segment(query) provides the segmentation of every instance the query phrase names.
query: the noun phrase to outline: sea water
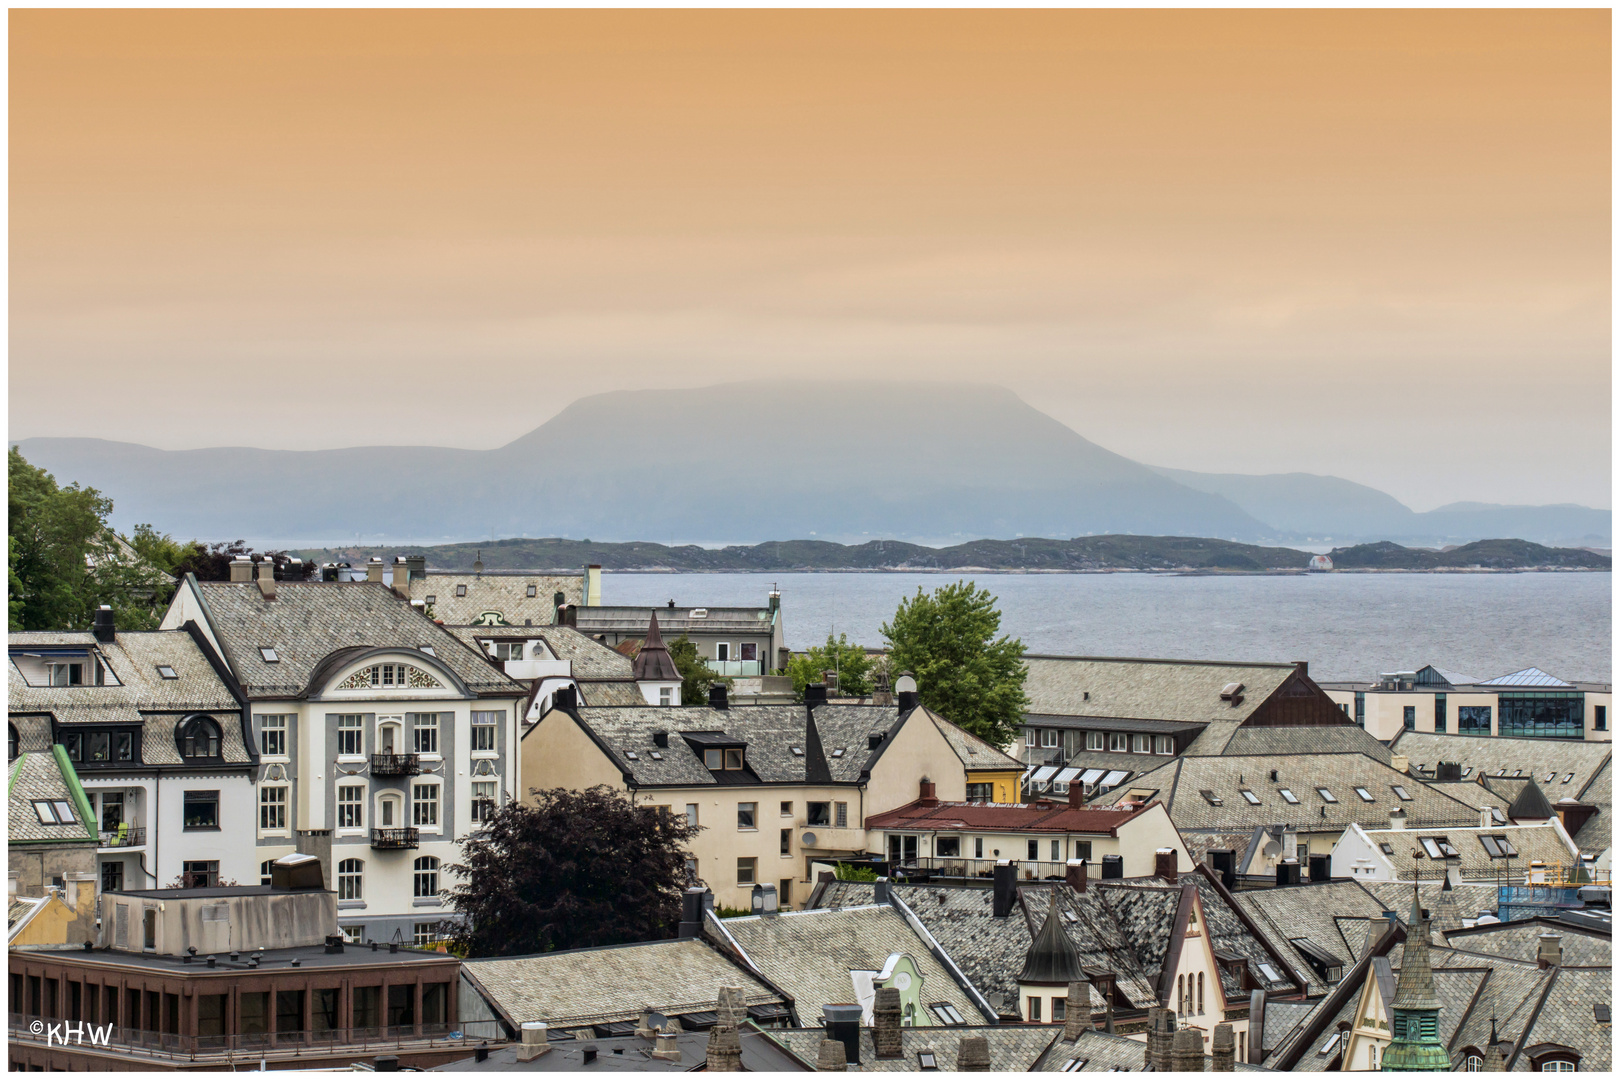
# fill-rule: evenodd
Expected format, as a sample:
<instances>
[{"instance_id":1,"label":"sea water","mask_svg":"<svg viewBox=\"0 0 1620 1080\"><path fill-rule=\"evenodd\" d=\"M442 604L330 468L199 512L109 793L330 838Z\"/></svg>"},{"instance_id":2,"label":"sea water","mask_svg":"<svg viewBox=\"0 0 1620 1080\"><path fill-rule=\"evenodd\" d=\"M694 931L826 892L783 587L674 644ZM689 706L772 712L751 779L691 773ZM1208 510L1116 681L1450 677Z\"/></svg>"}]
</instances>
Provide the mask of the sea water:
<instances>
[{"instance_id":1,"label":"sea water","mask_svg":"<svg viewBox=\"0 0 1620 1080\"><path fill-rule=\"evenodd\" d=\"M1612 675L1611 573L1356 573L1188 576L1146 573L1058 574L980 573L966 576L997 598L1003 633L1020 638L1029 653L1162 658L1309 662L1312 676L1322 680L1370 679L1381 672L1416 669L1428 663L1484 680L1533 665L1563 679L1608 682ZM832 632L869 647L882 646L881 628L903 598L959 580L958 575L927 573L607 573L602 585L605 605L764 606L773 585L781 591L787 645L798 650L821 642Z\"/></svg>"}]
</instances>

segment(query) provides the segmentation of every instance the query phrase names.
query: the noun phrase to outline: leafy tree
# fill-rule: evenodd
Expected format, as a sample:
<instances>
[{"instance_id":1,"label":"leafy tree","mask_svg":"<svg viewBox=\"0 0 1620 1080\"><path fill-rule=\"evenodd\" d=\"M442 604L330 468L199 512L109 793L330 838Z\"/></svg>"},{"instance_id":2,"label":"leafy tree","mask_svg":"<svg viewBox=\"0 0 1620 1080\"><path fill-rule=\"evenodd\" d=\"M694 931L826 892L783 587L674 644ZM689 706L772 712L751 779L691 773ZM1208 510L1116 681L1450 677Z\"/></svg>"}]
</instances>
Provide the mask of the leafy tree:
<instances>
[{"instance_id":1,"label":"leafy tree","mask_svg":"<svg viewBox=\"0 0 1620 1080\"><path fill-rule=\"evenodd\" d=\"M8 600L10 630L60 630L88 628L96 604L89 561L103 547L112 501L93 488L60 487L51 474L28 463L14 446L8 453Z\"/></svg>"},{"instance_id":2,"label":"leafy tree","mask_svg":"<svg viewBox=\"0 0 1620 1080\"><path fill-rule=\"evenodd\" d=\"M681 895L687 883L684 846L699 830L684 817L647 805L635 805L627 795L600 784L582 792L565 789L534 790L535 803L514 802L498 808L486 827L463 842L463 862L450 868L462 882L450 891L450 902L467 921L441 925L440 932L462 956L517 955L673 937L680 918Z\"/></svg>"},{"instance_id":3,"label":"leafy tree","mask_svg":"<svg viewBox=\"0 0 1620 1080\"><path fill-rule=\"evenodd\" d=\"M870 882L877 880L878 875L875 869L869 866L861 866L840 862L835 865L835 876L837 880L844 881Z\"/></svg>"},{"instance_id":4,"label":"leafy tree","mask_svg":"<svg viewBox=\"0 0 1620 1080\"><path fill-rule=\"evenodd\" d=\"M1023 642L1006 636L997 637L1001 621L995 598L972 582L957 581L925 596L920 586L915 597L902 601L892 621L880 629L889 646L891 671L915 673L921 703L995 745L1004 747L1014 738L1029 700L1023 689L1027 670L1022 660Z\"/></svg>"},{"instance_id":5,"label":"leafy tree","mask_svg":"<svg viewBox=\"0 0 1620 1080\"><path fill-rule=\"evenodd\" d=\"M667 650L682 680L681 701L682 705L707 705L710 686L717 684L731 685L731 679L720 676L709 667L704 659L698 655L696 646L687 635L683 634L668 644Z\"/></svg>"},{"instance_id":6,"label":"leafy tree","mask_svg":"<svg viewBox=\"0 0 1620 1080\"><path fill-rule=\"evenodd\" d=\"M861 646L848 643L845 635L841 634L835 640L830 632L825 645L811 648L806 654L793 656L786 672L792 678L795 697L802 701L805 685L823 681L823 672L831 670L839 673L839 696L863 696L872 692L872 660Z\"/></svg>"}]
</instances>

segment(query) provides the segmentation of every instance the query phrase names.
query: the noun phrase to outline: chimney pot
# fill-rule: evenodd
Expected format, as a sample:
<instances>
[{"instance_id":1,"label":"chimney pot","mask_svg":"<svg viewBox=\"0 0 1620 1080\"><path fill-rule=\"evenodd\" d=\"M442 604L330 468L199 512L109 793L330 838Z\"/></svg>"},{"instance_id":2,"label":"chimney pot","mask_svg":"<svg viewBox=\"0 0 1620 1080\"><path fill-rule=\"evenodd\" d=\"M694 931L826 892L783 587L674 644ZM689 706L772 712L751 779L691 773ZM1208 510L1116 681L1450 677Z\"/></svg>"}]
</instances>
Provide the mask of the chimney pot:
<instances>
[{"instance_id":1,"label":"chimney pot","mask_svg":"<svg viewBox=\"0 0 1620 1080\"><path fill-rule=\"evenodd\" d=\"M270 600L275 599L277 587L274 575L274 564L268 556L257 564L256 571L257 582L265 599Z\"/></svg>"},{"instance_id":2,"label":"chimney pot","mask_svg":"<svg viewBox=\"0 0 1620 1080\"><path fill-rule=\"evenodd\" d=\"M902 690L897 693L896 697L898 714L903 715L915 709L919 703L918 692L914 690Z\"/></svg>"},{"instance_id":3,"label":"chimney pot","mask_svg":"<svg viewBox=\"0 0 1620 1080\"><path fill-rule=\"evenodd\" d=\"M1395 806L1389 811L1390 828L1393 830L1404 830L1407 817L1406 813L1403 808L1399 806Z\"/></svg>"},{"instance_id":4,"label":"chimney pot","mask_svg":"<svg viewBox=\"0 0 1620 1080\"><path fill-rule=\"evenodd\" d=\"M1409 773L1410 760L1408 755L1395 754L1391 756L1390 766L1398 772L1405 774Z\"/></svg>"},{"instance_id":5,"label":"chimney pot","mask_svg":"<svg viewBox=\"0 0 1620 1080\"><path fill-rule=\"evenodd\" d=\"M863 1009L857 1004L836 1003L822 1005L823 1023L829 1037L843 1043L847 1064L861 1064L860 1047L860 1029Z\"/></svg>"},{"instance_id":6,"label":"chimney pot","mask_svg":"<svg viewBox=\"0 0 1620 1080\"><path fill-rule=\"evenodd\" d=\"M919 804L925 806L937 806L939 801L936 796L936 785L926 776L920 779L919 788Z\"/></svg>"},{"instance_id":7,"label":"chimney pot","mask_svg":"<svg viewBox=\"0 0 1620 1080\"><path fill-rule=\"evenodd\" d=\"M1494 823L1494 817L1491 807L1483 805L1479 807L1479 814L1480 828L1485 829L1491 828Z\"/></svg>"},{"instance_id":8,"label":"chimney pot","mask_svg":"<svg viewBox=\"0 0 1620 1080\"><path fill-rule=\"evenodd\" d=\"M372 557L367 564L367 582L382 583L384 566L379 557Z\"/></svg>"},{"instance_id":9,"label":"chimney pot","mask_svg":"<svg viewBox=\"0 0 1620 1080\"><path fill-rule=\"evenodd\" d=\"M1538 968L1543 969L1560 966L1562 962L1561 935L1549 931L1539 935L1537 962Z\"/></svg>"},{"instance_id":10,"label":"chimney pot","mask_svg":"<svg viewBox=\"0 0 1620 1080\"><path fill-rule=\"evenodd\" d=\"M820 1045L816 1065L816 1071L833 1071L842 1073L847 1071L847 1064L845 1058L845 1048L842 1042L833 1038L823 1038Z\"/></svg>"},{"instance_id":11,"label":"chimney pot","mask_svg":"<svg viewBox=\"0 0 1620 1080\"><path fill-rule=\"evenodd\" d=\"M806 685L804 692L804 701L806 705L813 707L827 702L827 687L823 684L812 683Z\"/></svg>"}]
</instances>

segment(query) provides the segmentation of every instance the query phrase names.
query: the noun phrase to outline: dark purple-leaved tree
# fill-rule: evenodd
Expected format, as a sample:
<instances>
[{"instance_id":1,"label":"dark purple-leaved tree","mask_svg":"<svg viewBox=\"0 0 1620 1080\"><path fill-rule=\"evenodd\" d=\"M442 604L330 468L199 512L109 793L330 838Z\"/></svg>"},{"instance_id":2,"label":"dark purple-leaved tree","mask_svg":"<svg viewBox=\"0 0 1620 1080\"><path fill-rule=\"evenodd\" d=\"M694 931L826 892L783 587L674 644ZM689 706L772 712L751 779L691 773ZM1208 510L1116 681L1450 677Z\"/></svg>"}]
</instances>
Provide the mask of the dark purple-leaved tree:
<instances>
[{"instance_id":1,"label":"dark purple-leaved tree","mask_svg":"<svg viewBox=\"0 0 1620 1080\"><path fill-rule=\"evenodd\" d=\"M582 791L563 789L535 790L533 803L510 803L496 810L486 827L463 842L463 862L451 868L461 880L449 893L453 908L466 919L442 927L455 952L471 957L514 955L669 938L677 931L685 875L686 845L700 828L662 809L635 803L625 794L601 785Z\"/></svg>"}]
</instances>

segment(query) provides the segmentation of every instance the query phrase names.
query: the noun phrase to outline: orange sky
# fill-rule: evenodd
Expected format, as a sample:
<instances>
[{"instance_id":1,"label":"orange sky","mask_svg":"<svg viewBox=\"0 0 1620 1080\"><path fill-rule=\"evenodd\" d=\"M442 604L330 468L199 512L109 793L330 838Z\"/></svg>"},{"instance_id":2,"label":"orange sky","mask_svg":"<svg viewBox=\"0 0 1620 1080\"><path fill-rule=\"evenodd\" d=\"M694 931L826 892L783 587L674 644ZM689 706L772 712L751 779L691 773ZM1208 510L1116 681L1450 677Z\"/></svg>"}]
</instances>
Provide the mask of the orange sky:
<instances>
[{"instance_id":1,"label":"orange sky","mask_svg":"<svg viewBox=\"0 0 1620 1080\"><path fill-rule=\"evenodd\" d=\"M1380 486L1421 509L1455 499L1609 504L1610 16L1607 11L1014 12L16 11L11 12L11 436L93 433L159 445L503 444L582 394L628 386L692 385L775 374L977 379L1003 383L1104 446L1152 463L1224 471L1327 471Z\"/></svg>"}]
</instances>

